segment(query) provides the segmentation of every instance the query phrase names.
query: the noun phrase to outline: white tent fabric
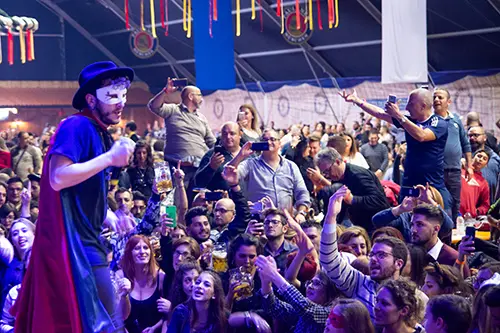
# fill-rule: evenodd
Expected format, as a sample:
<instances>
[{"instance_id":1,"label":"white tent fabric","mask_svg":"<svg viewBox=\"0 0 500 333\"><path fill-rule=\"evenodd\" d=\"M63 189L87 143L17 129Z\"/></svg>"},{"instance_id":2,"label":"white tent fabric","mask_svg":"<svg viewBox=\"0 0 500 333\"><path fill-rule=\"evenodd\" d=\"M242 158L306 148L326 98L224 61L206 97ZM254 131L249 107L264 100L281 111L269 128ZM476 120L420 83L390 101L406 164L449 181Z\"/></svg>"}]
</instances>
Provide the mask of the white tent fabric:
<instances>
[{"instance_id":1,"label":"white tent fabric","mask_svg":"<svg viewBox=\"0 0 500 333\"><path fill-rule=\"evenodd\" d=\"M276 129L285 128L297 123L312 124L318 121L324 121L328 124L345 123L349 128L355 120L359 120L359 108L349 103L345 103L338 94L339 90L332 88L320 88L305 84L298 86L285 86L270 93L250 92L238 89L226 91L218 91L206 97L201 110L208 119L211 126L217 132L225 121L236 121L239 106L243 104L254 104L262 121L267 126L273 121ZM500 137L500 130L495 126L495 122L500 118L500 74L482 77L467 77L443 86L449 90L452 98L451 110L464 117L468 112L475 111L480 112L481 120L486 129L491 131ZM359 96L379 105L383 105L389 94L393 94L404 101L411 90L417 87L412 84L393 84L387 85L375 82L365 82L355 87Z\"/></svg>"}]
</instances>

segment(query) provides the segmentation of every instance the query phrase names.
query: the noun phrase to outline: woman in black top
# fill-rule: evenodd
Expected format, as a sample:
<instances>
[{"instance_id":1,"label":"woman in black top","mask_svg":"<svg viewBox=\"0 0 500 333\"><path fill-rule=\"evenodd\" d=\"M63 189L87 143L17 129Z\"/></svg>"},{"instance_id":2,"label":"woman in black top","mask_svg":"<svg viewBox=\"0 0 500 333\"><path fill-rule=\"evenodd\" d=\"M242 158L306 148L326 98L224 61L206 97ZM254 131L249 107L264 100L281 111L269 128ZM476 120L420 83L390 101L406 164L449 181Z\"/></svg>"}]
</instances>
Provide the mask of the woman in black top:
<instances>
[{"instance_id":1,"label":"woman in black top","mask_svg":"<svg viewBox=\"0 0 500 333\"><path fill-rule=\"evenodd\" d=\"M153 183L155 175L153 165L153 159L151 147L145 141L141 140L136 143L134 153L133 164L127 170L132 190L141 192L148 200L151 195Z\"/></svg>"},{"instance_id":2,"label":"woman in black top","mask_svg":"<svg viewBox=\"0 0 500 333\"><path fill-rule=\"evenodd\" d=\"M299 142L295 148L295 152L293 160L299 168L303 178L306 186L311 195L314 191L314 186L312 182L307 175L307 168L316 168L313 160L310 156L310 150L307 139L304 139Z\"/></svg>"}]
</instances>

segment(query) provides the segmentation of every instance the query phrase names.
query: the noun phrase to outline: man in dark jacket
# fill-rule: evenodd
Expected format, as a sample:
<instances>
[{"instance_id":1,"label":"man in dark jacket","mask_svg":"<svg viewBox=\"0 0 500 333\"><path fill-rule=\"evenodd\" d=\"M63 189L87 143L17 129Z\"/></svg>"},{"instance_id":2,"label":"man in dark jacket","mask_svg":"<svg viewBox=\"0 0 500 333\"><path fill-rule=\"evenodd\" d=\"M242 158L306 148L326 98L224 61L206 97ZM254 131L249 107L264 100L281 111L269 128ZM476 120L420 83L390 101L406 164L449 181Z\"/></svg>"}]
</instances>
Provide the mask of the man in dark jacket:
<instances>
[{"instance_id":1,"label":"man in dark jacket","mask_svg":"<svg viewBox=\"0 0 500 333\"><path fill-rule=\"evenodd\" d=\"M332 181L341 183L347 186L349 190L344 199L344 203L348 206L348 212L351 222L356 225L360 226L371 232L374 228L371 220L374 214L389 207L383 188L376 175L372 172L363 168L344 162L341 155L334 148L327 148L320 151L316 156L315 160L323 176Z\"/></svg>"}]
</instances>

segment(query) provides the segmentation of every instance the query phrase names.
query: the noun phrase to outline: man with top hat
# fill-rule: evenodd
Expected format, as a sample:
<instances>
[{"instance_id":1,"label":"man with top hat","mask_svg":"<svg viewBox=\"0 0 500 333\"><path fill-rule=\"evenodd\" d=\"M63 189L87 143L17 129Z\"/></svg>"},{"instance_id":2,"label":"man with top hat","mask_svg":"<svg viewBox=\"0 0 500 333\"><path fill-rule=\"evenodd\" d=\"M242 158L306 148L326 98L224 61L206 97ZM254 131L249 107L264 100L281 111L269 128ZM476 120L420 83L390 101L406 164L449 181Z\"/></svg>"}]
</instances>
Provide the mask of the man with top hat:
<instances>
[{"instance_id":1,"label":"man with top hat","mask_svg":"<svg viewBox=\"0 0 500 333\"><path fill-rule=\"evenodd\" d=\"M42 174L37 229L30 264L26 273L19 298L14 310L17 314L15 332L123 332L122 316L119 311L106 257L106 251L99 238L107 213L107 190L112 167L127 166L134 145L122 140L113 142L106 128L120 122L126 99L127 90L134 77L133 69L117 67L113 62L97 62L84 68L79 77L79 88L73 98L73 107L81 112L65 119L60 125L53 138L44 162L44 169ZM130 281L118 281L120 294L126 294L130 287Z\"/></svg>"}]
</instances>

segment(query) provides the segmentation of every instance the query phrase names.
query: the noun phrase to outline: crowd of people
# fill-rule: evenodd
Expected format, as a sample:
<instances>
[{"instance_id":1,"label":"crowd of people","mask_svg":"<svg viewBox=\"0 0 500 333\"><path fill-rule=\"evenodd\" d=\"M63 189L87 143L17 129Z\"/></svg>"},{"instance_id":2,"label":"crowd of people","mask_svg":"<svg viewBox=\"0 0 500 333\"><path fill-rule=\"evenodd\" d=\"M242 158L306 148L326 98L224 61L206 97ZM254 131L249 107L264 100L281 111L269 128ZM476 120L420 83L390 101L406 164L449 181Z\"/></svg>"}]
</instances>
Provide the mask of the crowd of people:
<instances>
[{"instance_id":1,"label":"crowd of people","mask_svg":"<svg viewBox=\"0 0 500 333\"><path fill-rule=\"evenodd\" d=\"M36 281L42 246L31 246L52 230L38 230L47 205L63 206L63 215L75 224L65 228L80 238L67 237L83 244L98 295L117 332L141 333L166 332L290 332L399 333L403 332L500 333L500 250L498 241L500 214L500 156L496 138L481 125L480 113L470 112L464 120L449 110L453 98L445 88L417 89L409 93L406 110L400 110L398 103L387 102L384 109L368 103L354 92L341 91L341 98L360 107L361 119L351 124L296 124L285 130L263 125L253 105L242 105L231 121L214 131L199 109L204 99L200 90L192 85L182 88L178 103L171 103L177 89L170 78L166 87L147 104L150 111L165 120L140 130L132 120L124 129L116 126L126 101L111 93L112 102L104 103L99 91L125 82L101 76L94 100L90 91L74 104L78 110L99 110L100 136L77 137L90 125L80 117L68 117L57 129L48 126L43 133L7 132L0 134L0 247L1 332L13 332L23 314L15 309L27 277L33 271L30 283ZM158 184L157 167L167 160L173 183L168 191ZM72 166L83 166L92 159L95 172L77 180ZM41 184L61 193L60 203L41 190ZM491 239L480 239L469 230L490 232ZM106 144L92 155L88 150L103 138ZM89 281L75 279L75 289L82 288ZM119 146L125 136L133 142L130 147ZM168 206L175 206L175 214L164 213ZM126 75L125 87L134 77ZM106 107L119 106L106 114ZM96 232L98 243L92 241Z\"/></svg>"}]
</instances>

